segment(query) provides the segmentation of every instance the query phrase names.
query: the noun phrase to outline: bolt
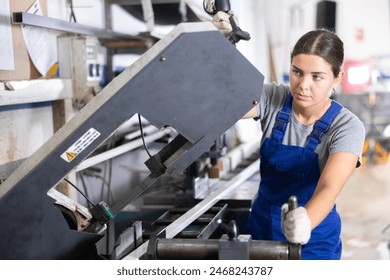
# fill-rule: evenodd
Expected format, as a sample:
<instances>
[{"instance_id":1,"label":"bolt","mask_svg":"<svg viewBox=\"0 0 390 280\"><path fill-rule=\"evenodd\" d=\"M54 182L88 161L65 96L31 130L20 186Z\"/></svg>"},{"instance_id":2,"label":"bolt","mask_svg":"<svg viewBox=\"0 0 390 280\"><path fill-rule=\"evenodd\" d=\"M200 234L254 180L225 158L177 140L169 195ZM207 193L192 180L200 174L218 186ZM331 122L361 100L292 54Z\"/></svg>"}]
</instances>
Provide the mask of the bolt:
<instances>
[{"instance_id":1,"label":"bolt","mask_svg":"<svg viewBox=\"0 0 390 280\"><path fill-rule=\"evenodd\" d=\"M165 56L161 56L160 59L160 61L163 61L161 62L166 61L166 57Z\"/></svg>"},{"instance_id":2,"label":"bolt","mask_svg":"<svg viewBox=\"0 0 390 280\"><path fill-rule=\"evenodd\" d=\"M259 102L257 100L253 100L252 104L255 105L257 105Z\"/></svg>"}]
</instances>

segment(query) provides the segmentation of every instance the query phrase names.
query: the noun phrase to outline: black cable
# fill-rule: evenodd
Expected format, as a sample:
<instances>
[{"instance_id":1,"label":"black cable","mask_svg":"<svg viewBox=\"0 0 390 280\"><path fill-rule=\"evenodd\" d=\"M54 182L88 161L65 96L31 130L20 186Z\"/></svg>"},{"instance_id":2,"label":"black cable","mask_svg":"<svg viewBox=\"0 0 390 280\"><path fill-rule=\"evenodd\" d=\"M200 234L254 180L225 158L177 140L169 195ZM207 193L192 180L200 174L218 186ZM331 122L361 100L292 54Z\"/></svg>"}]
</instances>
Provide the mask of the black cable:
<instances>
[{"instance_id":1,"label":"black cable","mask_svg":"<svg viewBox=\"0 0 390 280\"><path fill-rule=\"evenodd\" d=\"M140 114L138 114L138 118L140 130L141 132L141 136L143 143L144 148L149 156L150 157L152 157L146 146L144 137L143 128L141 122L141 118Z\"/></svg>"},{"instance_id":2,"label":"black cable","mask_svg":"<svg viewBox=\"0 0 390 280\"><path fill-rule=\"evenodd\" d=\"M87 196L79 189L74 185L76 184L74 184L67 179L65 177L64 180L76 189L94 208L95 206L95 204L91 202Z\"/></svg>"},{"instance_id":3,"label":"black cable","mask_svg":"<svg viewBox=\"0 0 390 280\"><path fill-rule=\"evenodd\" d=\"M390 228L390 224L388 225L382 230L382 234L383 234Z\"/></svg>"},{"instance_id":4,"label":"black cable","mask_svg":"<svg viewBox=\"0 0 390 280\"><path fill-rule=\"evenodd\" d=\"M86 197L89 197L88 190L85 182L83 173L81 171L79 174L83 187L85 194ZM90 205L93 206L88 200L87 200Z\"/></svg>"}]
</instances>

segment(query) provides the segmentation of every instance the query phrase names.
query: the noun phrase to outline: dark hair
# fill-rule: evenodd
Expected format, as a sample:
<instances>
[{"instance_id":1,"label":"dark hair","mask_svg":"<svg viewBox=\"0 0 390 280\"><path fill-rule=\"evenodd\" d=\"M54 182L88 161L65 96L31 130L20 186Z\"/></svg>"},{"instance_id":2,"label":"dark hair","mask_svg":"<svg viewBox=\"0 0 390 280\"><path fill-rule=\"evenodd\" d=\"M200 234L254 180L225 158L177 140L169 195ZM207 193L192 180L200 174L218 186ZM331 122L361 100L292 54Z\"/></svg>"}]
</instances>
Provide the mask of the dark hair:
<instances>
[{"instance_id":1,"label":"dark hair","mask_svg":"<svg viewBox=\"0 0 390 280\"><path fill-rule=\"evenodd\" d=\"M319 56L328 62L331 66L334 77L338 76L340 72L344 57L344 50L343 43L340 39L334 32L324 29L320 29L311 31L305 34L297 41L291 54L291 62L296 55L303 54L315 55Z\"/></svg>"}]
</instances>

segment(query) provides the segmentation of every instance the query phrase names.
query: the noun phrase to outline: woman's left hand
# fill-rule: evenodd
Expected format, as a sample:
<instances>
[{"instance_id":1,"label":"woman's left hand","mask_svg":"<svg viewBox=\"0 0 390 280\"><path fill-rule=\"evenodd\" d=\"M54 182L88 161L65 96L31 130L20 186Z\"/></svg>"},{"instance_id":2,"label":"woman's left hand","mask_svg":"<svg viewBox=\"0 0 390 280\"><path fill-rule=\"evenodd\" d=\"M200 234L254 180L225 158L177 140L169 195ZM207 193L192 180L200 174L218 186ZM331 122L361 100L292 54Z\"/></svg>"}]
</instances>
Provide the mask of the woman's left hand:
<instances>
[{"instance_id":1,"label":"woman's left hand","mask_svg":"<svg viewBox=\"0 0 390 280\"><path fill-rule=\"evenodd\" d=\"M295 209L289 211L287 203L282 206L282 222L281 224L283 232L287 240L292 243L305 244L309 241L311 234L311 222L304 207L299 207Z\"/></svg>"}]
</instances>

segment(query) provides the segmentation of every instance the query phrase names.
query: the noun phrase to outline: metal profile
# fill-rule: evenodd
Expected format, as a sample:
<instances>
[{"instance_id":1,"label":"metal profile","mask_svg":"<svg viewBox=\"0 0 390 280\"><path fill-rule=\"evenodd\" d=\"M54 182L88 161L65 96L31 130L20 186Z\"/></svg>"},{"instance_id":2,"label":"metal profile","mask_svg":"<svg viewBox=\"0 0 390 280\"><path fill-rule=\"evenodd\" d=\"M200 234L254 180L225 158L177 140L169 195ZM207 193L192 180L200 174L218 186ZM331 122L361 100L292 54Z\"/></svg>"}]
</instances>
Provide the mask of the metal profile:
<instances>
[{"instance_id":1,"label":"metal profile","mask_svg":"<svg viewBox=\"0 0 390 280\"><path fill-rule=\"evenodd\" d=\"M139 40L143 40L141 37L133 36L128 34L120 33L109 30L98 28L76 23L66 21L24 12L13 12L12 23L15 24L19 24L51 29L75 34L95 36L101 39L122 39Z\"/></svg>"}]
</instances>

